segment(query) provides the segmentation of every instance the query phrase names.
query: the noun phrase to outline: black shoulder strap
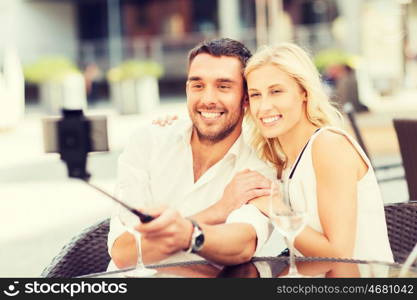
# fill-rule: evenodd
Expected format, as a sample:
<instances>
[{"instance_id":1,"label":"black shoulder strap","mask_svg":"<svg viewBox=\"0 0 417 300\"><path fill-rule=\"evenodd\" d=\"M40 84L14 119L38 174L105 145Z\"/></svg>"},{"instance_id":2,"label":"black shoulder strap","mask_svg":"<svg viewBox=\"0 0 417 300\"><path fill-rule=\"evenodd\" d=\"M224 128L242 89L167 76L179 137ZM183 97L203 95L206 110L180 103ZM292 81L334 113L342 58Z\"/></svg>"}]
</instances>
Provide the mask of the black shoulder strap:
<instances>
[{"instance_id":1,"label":"black shoulder strap","mask_svg":"<svg viewBox=\"0 0 417 300\"><path fill-rule=\"evenodd\" d=\"M292 179L294 173L299 163L299 161L300 161L305 150L310 141L311 137L309 139L303 148L292 170L291 171L290 176L289 174L289 179ZM321 129L319 127L313 134L313 135L318 131Z\"/></svg>"}]
</instances>

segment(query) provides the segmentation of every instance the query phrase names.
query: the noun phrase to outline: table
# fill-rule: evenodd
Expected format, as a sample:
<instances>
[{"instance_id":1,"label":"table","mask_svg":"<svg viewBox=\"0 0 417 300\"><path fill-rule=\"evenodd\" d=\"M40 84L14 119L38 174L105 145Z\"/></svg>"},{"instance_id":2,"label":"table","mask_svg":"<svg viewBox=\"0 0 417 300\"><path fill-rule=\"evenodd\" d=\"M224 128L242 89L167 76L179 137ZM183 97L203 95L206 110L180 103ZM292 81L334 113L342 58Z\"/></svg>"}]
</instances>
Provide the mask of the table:
<instances>
[{"instance_id":1,"label":"table","mask_svg":"<svg viewBox=\"0 0 417 300\"><path fill-rule=\"evenodd\" d=\"M179 278L272 278L284 276L288 270L288 257L255 257L249 262L244 264L233 266L222 267L215 266L204 260L196 261L190 261L167 264L157 264L148 266L159 271L152 277L159 278L168 278L172 277ZM348 277L352 278L365 277L398 277L401 268L401 264L344 259L297 257L296 260L297 267L300 273L308 277L318 277L335 278ZM83 277L95 278L118 277L135 277L132 267L124 270L91 274ZM410 277L417 278L417 268L413 267L405 277Z\"/></svg>"}]
</instances>

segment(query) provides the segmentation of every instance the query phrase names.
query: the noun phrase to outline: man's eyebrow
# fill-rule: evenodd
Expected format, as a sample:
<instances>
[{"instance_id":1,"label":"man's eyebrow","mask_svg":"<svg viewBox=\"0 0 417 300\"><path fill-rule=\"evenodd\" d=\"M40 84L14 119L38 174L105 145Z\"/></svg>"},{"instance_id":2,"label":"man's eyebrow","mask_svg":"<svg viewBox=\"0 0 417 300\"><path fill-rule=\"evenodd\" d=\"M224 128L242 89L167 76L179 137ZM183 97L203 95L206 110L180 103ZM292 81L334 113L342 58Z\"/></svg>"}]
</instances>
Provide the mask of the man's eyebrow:
<instances>
[{"instance_id":1,"label":"man's eyebrow","mask_svg":"<svg viewBox=\"0 0 417 300\"><path fill-rule=\"evenodd\" d=\"M192 76L188 78L188 81L198 81L202 80L201 77L197 76Z\"/></svg>"},{"instance_id":2,"label":"man's eyebrow","mask_svg":"<svg viewBox=\"0 0 417 300\"><path fill-rule=\"evenodd\" d=\"M232 84L236 82L236 81L229 78L219 78L215 80L217 81L215 82L222 83L230 83ZM202 79L201 77L197 76L192 76L187 79L189 81L201 81Z\"/></svg>"},{"instance_id":3,"label":"man's eyebrow","mask_svg":"<svg viewBox=\"0 0 417 300\"><path fill-rule=\"evenodd\" d=\"M233 83L237 82L233 80L228 78L220 78L216 80L217 82L226 83Z\"/></svg>"}]
</instances>

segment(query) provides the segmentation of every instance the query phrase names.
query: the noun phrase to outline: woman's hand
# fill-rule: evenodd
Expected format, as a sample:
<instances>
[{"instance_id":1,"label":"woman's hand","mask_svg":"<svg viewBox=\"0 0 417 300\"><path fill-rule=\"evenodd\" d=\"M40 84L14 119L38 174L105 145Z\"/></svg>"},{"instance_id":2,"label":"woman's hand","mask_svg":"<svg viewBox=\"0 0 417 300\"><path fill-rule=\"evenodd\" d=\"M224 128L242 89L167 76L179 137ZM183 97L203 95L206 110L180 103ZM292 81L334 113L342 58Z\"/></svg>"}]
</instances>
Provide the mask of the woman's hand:
<instances>
[{"instance_id":1,"label":"woman's hand","mask_svg":"<svg viewBox=\"0 0 417 300\"><path fill-rule=\"evenodd\" d=\"M171 125L174 121L178 119L178 116L176 115L168 115L164 117L166 118L162 118L160 117L155 120L152 121L152 124L157 125L161 127L165 127L167 125Z\"/></svg>"},{"instance_id":2,"label":"woman's hand","mask_svg":"<svg viewBox=\"0 0 417 300\"><path fill-rule=\"evenodd\" d=\"M269 216L270 214L270 210L272 207L274 212L286 212L290 213L291 209L283 200L284 194L283 187L284 189L284 184L278 181L274 181L271 185L270 192L266 197L262 197L254 199L250 203L256 206L264 215Z\"/></svg>"},{"instance_id":3,"label":"woman's hand","mask_svg":"<svg viewBox=\"0 0 417 300\"><path fill-rule=\"evenodd\" d=\"M195 215L192 218L202 223L213 225L224 223L231 212L252 200L269 194L270 190L270 180L256 171L253 171L246 169L235 174L235 175L226 187L221 198L211 206Z\"/></svg>"},{"instance_id":4,"label":"woman's hand","mask_svg":"<svg viewBox=\"0 0 417 300\"><path fill-rule=\"evenodd\" d=\"M231 181L225 188L222 198L214 204L214 207L221 216L222 214L224 221L231 212L252 200L269 194L270 186L270 180L257 172L246 169L245 170L238 172Z\"/></svg>"}]
</instances>

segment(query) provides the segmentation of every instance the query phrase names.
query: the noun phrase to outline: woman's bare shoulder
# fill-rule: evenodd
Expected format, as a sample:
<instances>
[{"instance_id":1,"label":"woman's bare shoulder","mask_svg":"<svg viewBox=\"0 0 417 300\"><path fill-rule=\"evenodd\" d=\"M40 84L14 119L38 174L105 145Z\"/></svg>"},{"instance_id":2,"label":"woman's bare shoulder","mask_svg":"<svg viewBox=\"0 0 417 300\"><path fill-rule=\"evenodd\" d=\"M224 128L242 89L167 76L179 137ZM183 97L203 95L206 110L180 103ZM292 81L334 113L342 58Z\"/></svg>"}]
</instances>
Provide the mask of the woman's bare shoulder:
<instances>
[{"instance_id":1,"label":"woman's bare shoulder","mask_svg":"<svg viewBox=\"0 0 417 300\"><path fill-rule=\"evenodd\" d=\"M340 133L330 130L325 130L318 135L314 141L312 148L313 161L315 165L327 165L331 166L336 163L339 165L349 166L353 167L359 158L356 150L349 140L344 134Z\"/></svg>"}]
</instances>

